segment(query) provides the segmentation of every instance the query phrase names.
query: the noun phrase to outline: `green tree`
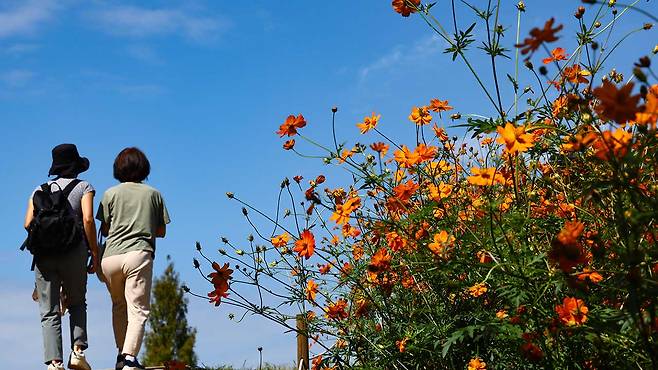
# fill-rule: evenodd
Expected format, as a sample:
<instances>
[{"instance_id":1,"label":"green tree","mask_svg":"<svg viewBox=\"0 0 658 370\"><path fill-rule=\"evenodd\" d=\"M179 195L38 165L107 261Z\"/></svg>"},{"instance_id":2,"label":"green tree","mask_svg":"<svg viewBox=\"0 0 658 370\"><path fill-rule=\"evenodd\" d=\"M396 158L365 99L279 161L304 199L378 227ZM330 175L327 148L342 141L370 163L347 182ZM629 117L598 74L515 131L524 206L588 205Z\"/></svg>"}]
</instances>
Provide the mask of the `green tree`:
<instances>
[{"instance_id":1,"label":"green tree","mask_svg":"<svg viewBox=\"0 0 658 370\"><path fill-rule=\"evenodd\" d=\"M184 362L189 365L196 365L197 360L194 348L197 329L189 327L186 316L188 300L184 297L179 280L179 274L174 270L174 266L169 256L166 257L169 263L162 276L156 279L153 285L151 311L148 328L145 337L145 345L146 349L143 361L146 366L161 365L166 361L174 359Z\"/></svg>"}]
</instances>

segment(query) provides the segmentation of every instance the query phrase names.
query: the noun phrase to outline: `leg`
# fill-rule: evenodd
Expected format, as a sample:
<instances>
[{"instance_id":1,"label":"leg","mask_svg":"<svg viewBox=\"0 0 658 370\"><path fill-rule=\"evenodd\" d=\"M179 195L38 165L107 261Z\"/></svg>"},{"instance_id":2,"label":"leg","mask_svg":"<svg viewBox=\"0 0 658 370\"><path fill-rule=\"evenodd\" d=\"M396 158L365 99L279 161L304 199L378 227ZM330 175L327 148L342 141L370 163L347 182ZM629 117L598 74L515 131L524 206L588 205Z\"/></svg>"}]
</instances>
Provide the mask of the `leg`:
<instances>
[{"instance_id":1,"label":"leg","mask_svg":"<svg viewBox=\"0 0 658 370\"><path fill-rule=\"evenodd\" d=\"M47 260L43 260L35 266L35 272L36 288L39 304L42 330L44 345L44 362L48 365L52 360L63 361L61 325L61 317L59 313L59 306L60 288L61 284L60 279L56 272L51 269Z\"/></svg>"},{"instance_id":2,"label":"leg","mask_svg":"<svg viewBox=\"0 0 658 370\"><path fill-rule=\"evenodd\" d=\"M87 307L86 303L87 273L86 269L87 253L86 248L81 247L73 251L63 259L60 264L60 268L64 290L66 293L70 318L70 327L71 349L76 346L83 350L88 347L87 330Z\"/></svg>"},{"instance_id":3,"label":"leg","mask_svg":"<svg viewBox=\"0 0 658 370\"><path fill-rule=\"evenodd\" d=\"M135 251L127 253L126 264L126 269L127 275L126 280L125 293L128 306L128 326L125 343L122 350L123 354L137 356L141 347L146 323L150 312L150 295L152 280L152 276L153 262L151 253L146 251Z\"/></svg>"},{"instance_id":4,"label":"leg","mask_svg":"<svg viewBox=\"0 0 658 370\"><path fill-rule=\"evenodd\" d=\"M102 271L106 281L106 285L110 294L112 302L112 321L116 345L118 350L121 351L125 340L128 322L127 309L125 294L125 278L122 270L124 255L117 255L103 258L101 265Z\"/></svg>"}]
</instances>

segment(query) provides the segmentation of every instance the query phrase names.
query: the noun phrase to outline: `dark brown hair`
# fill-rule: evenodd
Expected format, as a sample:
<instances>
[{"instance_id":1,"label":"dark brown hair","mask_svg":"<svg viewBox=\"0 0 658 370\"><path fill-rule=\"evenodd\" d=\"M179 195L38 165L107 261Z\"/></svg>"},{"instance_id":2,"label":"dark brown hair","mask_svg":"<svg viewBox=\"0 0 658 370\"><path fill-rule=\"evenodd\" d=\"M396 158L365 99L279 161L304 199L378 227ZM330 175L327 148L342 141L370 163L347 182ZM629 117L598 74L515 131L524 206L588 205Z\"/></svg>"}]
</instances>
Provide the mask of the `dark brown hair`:
<instances>
[{"instance_id":1,"label":"dark brown hair","mask_svg":"<svg viewBox=\"0 0 658 370\"><path fill-rule=\"evenodd\" d=\"M141 182L147 178L150 172L150 163L144 153L139 149L135 147L129 147L121 151L117 156L114 162L113 169L114 178L123 183L128 182Z\"/></svg>"}]
</instances>

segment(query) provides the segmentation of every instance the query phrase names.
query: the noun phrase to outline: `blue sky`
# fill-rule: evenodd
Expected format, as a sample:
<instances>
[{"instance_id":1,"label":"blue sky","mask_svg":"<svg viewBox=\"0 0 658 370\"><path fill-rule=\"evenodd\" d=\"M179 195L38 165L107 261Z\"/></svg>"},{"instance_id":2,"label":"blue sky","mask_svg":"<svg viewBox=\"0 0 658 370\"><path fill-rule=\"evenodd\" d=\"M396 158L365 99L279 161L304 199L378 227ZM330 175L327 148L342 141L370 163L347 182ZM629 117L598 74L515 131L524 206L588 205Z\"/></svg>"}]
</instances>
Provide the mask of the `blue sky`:
<instances>
[{"instance_id":1,"label":"blue sky","mask_svg":"<svg viewBox=\"0 0 658 370\"><path fill-rule=\"evenodd\" d=\"M406 20L392 12L389 1L364 0L358 1L157 1L5 0L0 3L0 120L2 155L0 173L4 178L0 223L5 224L0 242L0 277L6 298L0 310L0 356L10 368L17 352L40 358L41 346L37 307L29 300L33 278L29 270L30 256L16 251L25 235L21 227L28 195L35 186L46 180L51 147L63 142L74 142L91 161L91 169L83 175L101 192L114 184L111 169L113 158L124 146L140 146L150 158L153 168L149 183L162 191L173 219L166 239L159 244L156 271L163 271L166 253L172 256L183 280L199 292L208 289L191 267L196 239L212 250L218 247L220 234L240 241L250 232L237 205L226 200L224 192L233 191L268 210L272 208L281 178L301 174L310 178L322 172L338 173L315 161L300 159L282 150L274 132L289 113L304 113L309 123L306 133L328 143L331 106L339 105L338 130L341 137L356 139L355 123L374 110L382 115L381 130L403 138L412 137L406 117L412 105L426 104L433 97L447 99L462 113L488 113L492 111L461 64L452 63L440 51L446 46L435 38L417 16ZM294 337L256 317L238 325L228 319L229 307L214 308L202 301L191 301L189 319L199 330L197 352L205 364L256 365L258 346L264 346L264 359L278 364L294 361ZM113 363L109 300L104 287L92 279L89 286L91 345L89 358L107 368ZM529 1L522 27L524 36L530 27L542 25L550 13L572 30L575 24L572 14L579 1L561 2ZM637 57L647 54L658 40L656 29L634 36L612 60L624 72ZM503 25L514 28L514 1L504 1ZM638 28L646 19L630 13L625 29ZM447 5L440 1L436 13L442 21L448 20ZM462 9L459 21L469 25L473 16ZM569 51L574 42L571 35L559 43ZM474 64L481 67L486 60L475 56ZM513 30L509 31L507 45L512 45Z\"/></svg>"}]
</instances>

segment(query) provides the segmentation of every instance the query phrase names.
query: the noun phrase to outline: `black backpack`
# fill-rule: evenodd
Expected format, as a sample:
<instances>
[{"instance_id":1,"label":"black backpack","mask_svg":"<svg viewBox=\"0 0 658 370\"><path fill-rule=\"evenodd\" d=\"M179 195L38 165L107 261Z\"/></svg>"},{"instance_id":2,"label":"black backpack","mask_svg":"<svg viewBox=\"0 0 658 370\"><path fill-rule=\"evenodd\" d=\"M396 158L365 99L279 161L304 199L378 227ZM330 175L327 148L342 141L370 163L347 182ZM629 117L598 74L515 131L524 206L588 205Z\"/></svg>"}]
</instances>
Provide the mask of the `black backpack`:
<instances>
[{"instance_id":1,"label":"black backpack","mask_svg":"<svg viewBox=\"0 0 658 370\"><path fill-rule=\"evenodd\" d=\"M36 260L43 256L49 256L62 255L76 247L80 244L83 234L83 228L80 220L75 214L68 200L69 193L82 181L75 179L63 189L53 191L48 183L42 184L38 190L33 195L34 217L28 228L28 236L20 250L28 249L34 257L32 267L33 268ZM58 187L57 183L52 183Z\"/></svg>"}]
</instances>

